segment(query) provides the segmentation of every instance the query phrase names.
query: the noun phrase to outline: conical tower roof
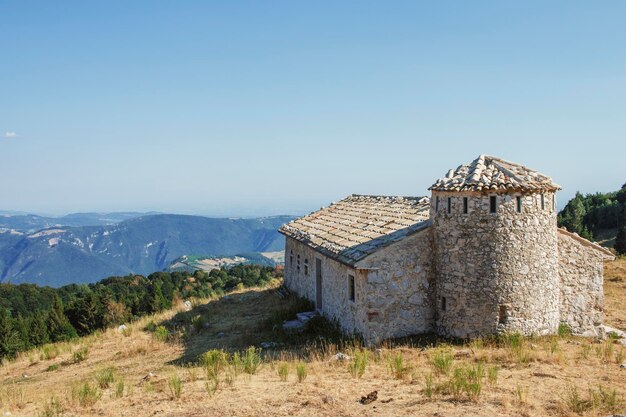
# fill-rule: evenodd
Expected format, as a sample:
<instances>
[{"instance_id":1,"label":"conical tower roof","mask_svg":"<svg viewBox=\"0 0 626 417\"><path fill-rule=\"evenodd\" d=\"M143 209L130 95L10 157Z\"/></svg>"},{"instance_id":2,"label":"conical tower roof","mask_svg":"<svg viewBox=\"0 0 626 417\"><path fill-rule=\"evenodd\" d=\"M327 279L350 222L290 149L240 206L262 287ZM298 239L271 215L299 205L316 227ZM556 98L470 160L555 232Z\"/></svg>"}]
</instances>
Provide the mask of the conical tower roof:
<instances>
[{"instance_id":1,"label":"conical tower roof","mask_svg":"<svg viewBox=\"0 0 626 417\"><path fill-rule=\"evenodd\" d=\"M445 178L438 179L429 189L436 191L467 191L490 192L507 192L511 191L526 192L553 192L562 189L559 185L553 182L551 178L527 167L492 156L481 155L469 164L459 166L456 170L450 170Z\"/></svg>"}]
</instances>

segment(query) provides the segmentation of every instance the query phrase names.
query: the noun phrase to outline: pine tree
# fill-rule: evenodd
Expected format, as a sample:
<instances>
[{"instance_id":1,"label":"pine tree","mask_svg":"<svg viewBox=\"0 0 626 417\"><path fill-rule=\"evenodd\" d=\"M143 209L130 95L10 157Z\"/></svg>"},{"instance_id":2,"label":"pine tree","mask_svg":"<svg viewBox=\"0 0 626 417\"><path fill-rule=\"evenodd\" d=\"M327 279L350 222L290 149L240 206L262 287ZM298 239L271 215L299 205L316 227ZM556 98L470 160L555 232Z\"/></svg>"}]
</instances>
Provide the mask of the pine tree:
<instances>
[{"instance_id":1,"label":"pine tree","mask_svg":"<svg viewBox=\"0 0 626 417\"><path fill-rule=\"evenodd\" d=\"M13 325L13 320L5 309L0 309L0 360L4 358L13 358L20 349L20 339L19 334L15 329Z\"/></svg>"},{"instance_id":2,"label":"pine tree","mask_svg":"<svg viewBox=\"0 0 626 417\"><path fill-rule=\"evenodd\" d=\"M68 317L70 322L81 336L86 335L94 331L103 327L103 322L104 312L101 304L97 296L91 292L88 292L81 298L72 303L72 304L68 310Z\"/></svg>"},{"instance_id":3,"label":"pine tree","mask_svg":"<svg viewBox=\"0 0 626 417\"><path fill-rule=\"evenodd\" d=\"M77 336L77 333L73 326L71 325L64 312L63 306L60 298L56 296L53 301L52 309L48 313L46 319L48 330L49 339L54 342L69 340Z\"/></svg>"},{"instance_id":4,"label":"pine tree","mask_svg":"<svg viewBox=\"0 0 626 417\"><path fill-rule=\"evenodd\" d=\"M29 341L32 346L39 346L48 343L50 340L47 327L46 322L44 318L40 313L36 313L30 320L29 327Z\"/></svg>"}]
</instances>

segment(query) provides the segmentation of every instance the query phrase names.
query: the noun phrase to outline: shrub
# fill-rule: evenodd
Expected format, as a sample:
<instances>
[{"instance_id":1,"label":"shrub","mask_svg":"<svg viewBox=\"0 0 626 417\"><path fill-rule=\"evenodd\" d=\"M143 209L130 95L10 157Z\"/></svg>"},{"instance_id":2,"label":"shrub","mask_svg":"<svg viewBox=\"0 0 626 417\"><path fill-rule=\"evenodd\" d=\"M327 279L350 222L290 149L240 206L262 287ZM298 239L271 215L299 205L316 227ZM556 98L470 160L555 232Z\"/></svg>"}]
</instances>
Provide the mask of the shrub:
<instances>
[{"instance_id":1,"label":"shrub","mask_svg":"<svg viewBox=\"0 0 626 417\"><path fill-rule=\"evenodd\" d=\"M168 379L168 386L172 395L173 398L178 399L182 396L182 392L183 383L181 379L178 375L176 375Z\"/></svg>"},{"instance_id":2,"label":"shrub","mask_svg":"<svg viewBox=\"0 0 626 417\"><path fill-rule=\"evenodd\" d=\"M155 332L157 326L152 319L146 325L144 328L144 331L147 331L151 333Z\"/></svg>"},{"instance_id":3,"label":"shrub","mask_svg":"<svg viewBox=\"0 0 626 417\"><path fill-rule=\"evenodd\" d=\"M498 379L499 367L497 366L493 366L488 369L488 380L489 384L491 387L495 387L497 383Z\"/></svg>"},{"instance_id":4,"label":"shrub","mask_svg":"<svg viewBox=\"0 0 626 417\"><path fill-rule=\"evenodd\" d=\"M395 379L404 379L410 371L409 367L407 366L401 353L397 353L389 359L389 368L390 372Z\"/></svg>"},{"instance_id":5,"label":"shrub","mask_svg":"<svg viewBox=\"0 0 626 417\"><path fill-rule=\"evenodd\" d=\"M210 350L205 353L203 357L204 366L207 372L207 376L211 379L217 378L219 374L223 371L227 363L227 355L224 351L220 350Z\"/></svg>"},{"instance_id":6,"label":"shrub","mask_svg":"<svg viewBox=\"0 0 626 417\"><path fill-rule=\"evenodd\" d=\"M367 351L362 350L358 349L353 351L353 360L348 366L349 371L354 378L361 378L365 371L367 364L368 358Z\"/></svg>"},{"instance_id":7,"label":"shrub","mask_svg":"<svg viewBox=\"0 0 626 417\"><path fill-rule=\"evenodd\" d=\"M433 385L433 376L431 372L430 374L426 375L425 380L424 394L425 394L427 398L431 399L433 395L433 390L434 386Z\"/></svg>"},{"instance_id":8,"label":"shrub","mask_svg":"<svg viewBox=\"0 0 626 417\"><path fill-rule=\"evenodd\" d=\"M612 414L617 414L623 406L623 401L618 399L616 390L607 388L599 384L597 391L590 389L590 395L594 408L599 408L606 412L610 412Z\"/></svg>"},{"instance_id":9,"label":"shrub","mask_svg":"<svg viewBox=\"0 0 626 417\"><path fill-rule=\"evenodd\" d=\"M438 348L433 351L431 355L431 362L435 368L438 374L442 374L447 375L450 371L452 367L454 360L454 355L452 350L446 347Z\"/></svg>"},{"instance_id":10,"label":"shrub","mask_svg":"<svg viewBox=\"0 0 626 417\"><path fill-rule=\"evenodd\" d=\"M169 336L169 332L165 326L160 325L155 328L155 329L153 333L153 337L157 340L161 342L165 342L168 340Z\"/></svg>"},{"instance_id":11,"label":"shrub","mask_svg":"<svg viewBox=\"0 0 626 417\"><path fill-rule=\"evenodd\" d=\"M74 399L78 402L81 407L87 407L92 406L101 398L101 393L97 387L92 387L87 381L85 383L74 388L72 395Z\"/></svg>"},{"instance_id":12,"label":"shrub","mask_svg":"<svg viewBox=\"0 0 626 417\"><path fill-rule=\"evenodd\" d=\"M204 320L202 316L200 315L196 315L191 319L191 323L196 333L197 333L201 332L204 328Z\"/></svg>"},{"instance_id":13,"label":"shrub","mask_svg":"<svg viewBox=\"0 0 626 417\"><path fill-rule=\"evenodd\" d=\"M482 390L482 382L484 375L484 366L479 362L475 367L465 367L455 368L453 374L449 382L449 387L452 394L455 398L459 398L463 392L466 394L470 400L475 401L480 397Z\"/></svg>"},{"instance_id":14,"label":"shrub","mask_svg":"<svg viewBox=\"0 0 626 417\"><path fill-rule=\"evenodd\" d=\"M75 363L79 363L87 359L88 355L88 349L85 345L73 353L73 362Z\"/></svg>"},{"instance_id":15,"label":"shrub","mask_svg":"<svg viewBox=\"0 0 626 417\"><path fill-rule=\"evenodd\" d=\"M108 367L99 370L96 374L96 379L100 388L105 389L109 387L115 380L115 369L112 367Z\"/></svg>"},{"instance_id":16,"label":"shrub","mask_svg":"<svg viewBox=\"0 0 626 417\"><path fill-rule=\"evenodd\" d=\"M558 336L562 338L571 336L572 335L572 331L570 326L566 323L565 322L561 322L558 327L558 331L557 332Z\"/></svg>"},{"instance_id":17,"label":"shrub","mask_svg":"<svg viewBox=\"0 0 626 417\"><path fill-rule=\"evenodd\" d=\"M584 400L579 393L577 388L572 385L567 388L564 399L568 410L574 412L578 414L582 414L584 412L589 410L593 407L593 403L589 400Z\"/></svg>"},{"instance_id":18,"label":"shrub","mask_svg":"<svg viewBox=\"0 0 626 417\"><path fill-rule=\"evenodd\" d=\"M42 412L38 414L38 417L59 417L63 415L65 411L64 407L63 407L58 398L52 397L49 403L46 403Z\"/></svg>"},{"instance_id":19,"label":"shrub","mask_svg":"<svg viewBox=\"0 0 626 417\"><path fill-rule=\"evenodd\" d=\"M303 382L306 379L307 375L307 368L305 363L298 363L296 367L296 369L297 379L299 383Z\"/></svg>"},{"instance_id":20,"label":"shrub","mask_svg":"<svg viewBox=\"0 0 626 417\"><path fill-rule=\"evenodd\" d=\"M243 360L239 352L236 352L230 356L230 365L232 369L234 376L236 376L240 374L244 369L244 365Z\"/></svg>"},{"instance_id":21,"label":"shrub","mask_svg":"<svg viewBox=\"0 0 626 417\"><path fill-rule=\"evenodd\" d=\"M280 379L280 380L284 382L287 381L289 372L289 366L286 362L281 362L278 366L277 372Z\"/></svg>"},{"instance_id":22,"label":"shrub","mask_svg":"<svg viewBox=\"0 0 626 417\"><path fill-rule=\"evenodd\" d=\"M115 396L116 398L120 398L123 397L124 394L125 384L123 380L119 380L116 385L115 390Z\"/></svg>"},{"instance_id":23,"label":"shrub","mask_svg":"<svg viewBox=\"0 0 626 417\"><path fill-rule=\"evenodd\" d=\"M40 359L43 360L48 360L55 359L59 354L59 348L55 345L44 345L41 349Z\"/></svg>"},{"instance_id":24,"label":"shrub","mask_svg":"<svg viewBox=\"0 0 626 417\"><path fill-rule=\"evenodd\" d=\"M252 375L256 374L257 371L262 362L262 359L260 355L261 350L252 346L247 349L242 357L243 371L248 374Z\"/></svg>"},{"instance_id":25,"label":"shrub","mask_svg":"<svg viewBox=\"0 0 626 417\"><path fill-rule=\"evenodd\" d=\"M58 370L60 366L58 365L60 364L51 364L46 370L46 372L52 372Z\"/></svg>"}]
</instances>

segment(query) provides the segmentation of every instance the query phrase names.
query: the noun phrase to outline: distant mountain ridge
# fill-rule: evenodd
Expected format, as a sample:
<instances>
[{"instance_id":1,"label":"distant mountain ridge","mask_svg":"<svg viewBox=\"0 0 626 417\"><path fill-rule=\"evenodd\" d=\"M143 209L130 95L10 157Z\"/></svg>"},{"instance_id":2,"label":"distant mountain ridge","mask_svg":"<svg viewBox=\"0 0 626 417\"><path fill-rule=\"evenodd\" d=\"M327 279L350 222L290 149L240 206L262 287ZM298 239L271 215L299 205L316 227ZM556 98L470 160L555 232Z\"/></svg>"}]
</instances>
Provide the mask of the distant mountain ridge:
<instances>
[{"instance_id":1,"label":"distant mountain ridge","mask_svg":"<svg viewBox=\"0 0 626 417\"><path fill-rule=\"evenodd\" d=\"M0 211L0 231L5 230L5 231L12 230L24 233L31 233L43 229L58 226L101 226L115 224L130 219L148 215L161 214L156 212L123 212L101 213L73 213L58 217L53 217L24 213L4 211Z\"/></svg>"},{"instance_id":2,"label":"distant mountain ridge","mask_svg":"<svg viewBox=\"0 0 626 417\"><path fill-rule=\"evenodd\" d=\"M114 275L125 275L130 273L147 274L167 268L175 259L188 254L218 255L223 256L254 252L268 252L280 250L284 247L284 239L276 230L283 224L293 219L292 215L249 219L229 219L182 215L158 214L140 216L114 224L98 226L62 226L45 228L36 232L18 232L13 229L0 234L0 282L22 283L27 282L43 285L58 286L74 283L94 282L102 278Z\"/></svg>"}]
</instances>

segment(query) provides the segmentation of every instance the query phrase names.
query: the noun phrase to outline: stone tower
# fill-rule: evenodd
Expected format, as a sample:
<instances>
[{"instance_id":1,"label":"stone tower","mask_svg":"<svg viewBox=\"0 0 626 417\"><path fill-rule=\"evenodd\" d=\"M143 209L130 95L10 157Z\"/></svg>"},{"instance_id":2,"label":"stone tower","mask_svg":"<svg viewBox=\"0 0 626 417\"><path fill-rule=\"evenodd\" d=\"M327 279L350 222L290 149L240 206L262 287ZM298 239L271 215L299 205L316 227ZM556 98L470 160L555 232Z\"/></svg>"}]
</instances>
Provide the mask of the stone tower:
<instances>
[{"instance_id":1,"label":"stone tower","mask_svg":"<svg viewBox=\"0 0 626 417\"><path fill-rule=\"evenodd\" d=\"M433 224L434 261L437 278L435 291L436 313L436 332L447 336L464 337L510 331L525 334L548 334L556 332L559 324L559 287L556 208L555 193L561 188L548 177L523 166L492 157L482 155L468 165L462 165L431 186L431 217Z\"/></svg>"}]
</instances>

